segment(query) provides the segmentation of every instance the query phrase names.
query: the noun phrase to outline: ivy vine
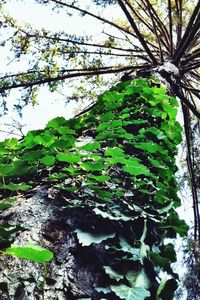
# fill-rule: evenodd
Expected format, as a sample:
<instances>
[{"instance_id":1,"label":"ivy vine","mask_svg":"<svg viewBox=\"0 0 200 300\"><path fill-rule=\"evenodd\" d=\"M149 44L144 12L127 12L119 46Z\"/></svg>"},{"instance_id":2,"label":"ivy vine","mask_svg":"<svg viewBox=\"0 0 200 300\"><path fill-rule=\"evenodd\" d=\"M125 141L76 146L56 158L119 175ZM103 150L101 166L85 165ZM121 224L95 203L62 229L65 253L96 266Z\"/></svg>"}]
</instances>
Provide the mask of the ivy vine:
<instances>
[{"instance_id":1,"label":"ivy vine","mask_svg":"<svg viewBox=\"0 0 200 300\"><path fill-rule=\"evenodd\" d=\"M59 117L49 121L44 130L30 131L21 142L14 138L0 142L0 185L1 195L0 210L11 207L15 194L19 191L25 192L40 182L50 183L65 194L70 201L66 203L66 207L87 209L91 216L96 216L100 223L105 222L105 227L85 226L79 226L74 232L82 247L103 243L106 251L112 258L107 265L101 266L108 279L108 285L96 287L96 293L107 299L119 299L134 300L152 299L162 300L166 299L166 290L169 300L173 298L173 293L177 286L178 275L173 272L171 264L177 260L173 244L164 242L166 238L175 238L178 232L182 237L187 233L188 227L184 220L180 220L175 209L181 204L177 194L178 189L176 180L174 175L177 169L175 162L176 147L181 141L181 127L176 118L178 104L175 98L168 95L166 89L158 84L154 78L148 79L136 79L118 84L100 96L95 106L88 112L70 120ZM3 223L0 228L0 248L4 247L5 242L13 240L13 233L17 232L19 225L9 229L9 223ZM169 278L160 281L157 277L161 270L167 273Z\"/></svg>"}]
</instances>

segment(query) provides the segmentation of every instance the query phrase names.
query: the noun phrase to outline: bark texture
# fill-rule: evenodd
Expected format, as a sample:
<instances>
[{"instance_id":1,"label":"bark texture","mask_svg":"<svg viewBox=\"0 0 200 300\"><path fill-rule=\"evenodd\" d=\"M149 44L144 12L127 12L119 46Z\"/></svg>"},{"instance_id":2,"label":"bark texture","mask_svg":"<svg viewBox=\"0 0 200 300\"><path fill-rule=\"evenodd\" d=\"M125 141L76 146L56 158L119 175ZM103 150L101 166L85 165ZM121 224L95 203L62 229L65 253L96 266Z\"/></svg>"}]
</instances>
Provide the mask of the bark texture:
<instances>
[{"instance_id":1,"label":"bark texture","mask_svg":"<svg viewBox=\"0 0 200 300\"><path fill-rule=\"evenodd\" d=\"M74 299L78 299L84 296L93 295L93 299L98 299L95 295L94 288L105 280L101 271L100 273L101 260L104 260L104 246L102 242L101 245L86 247L81 247L74 232L77 226L83 223L87 223L87 212L83 209L67 209L65 201L58 191L46 186L39 186L32 191L32 195L28 194L18 196L18 199L11 209L4 211L1 216L2 220L6 220L11 224L20 224L27 230L19 232L15 240L15 244L23 244L27 242L36 243L49 249L54 253L54 258L51 262L47 264L47 281L45 287L45 299L51 300ZM42 299L40 283L42 280L42 266L25 260L21 260L7 256L0 256L0 284L1 288L0 293L0 299L5 300L31 300Z\"/></svg>"}]
</instances>

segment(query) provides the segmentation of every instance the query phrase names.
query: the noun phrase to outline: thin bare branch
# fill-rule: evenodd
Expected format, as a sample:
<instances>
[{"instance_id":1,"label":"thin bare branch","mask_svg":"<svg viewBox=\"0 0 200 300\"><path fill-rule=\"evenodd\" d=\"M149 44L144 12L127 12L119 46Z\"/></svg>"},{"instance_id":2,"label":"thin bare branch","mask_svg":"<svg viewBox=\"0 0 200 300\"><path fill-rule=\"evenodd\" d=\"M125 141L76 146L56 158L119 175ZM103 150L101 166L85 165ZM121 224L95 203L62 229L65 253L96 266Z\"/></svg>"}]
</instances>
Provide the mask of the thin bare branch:
<instances>
[{"instance_id":1,"label":"thin bare branch","mask_svg":"<svg viewBox=\"0 0 200 300\"><path fill-rule=\"evenodd\" d=\"M175 64L179 64L178 63L184 54L188 47L194 37L196 33L199 29L199 20L200 4L200 0L198 0L198 2L194 9L194 10L186 28L185 32L175 52L173 56L173 61ZM196 19L197 17L197 21Z\"/></svg>"},{"instance_id":2,"label":"thin bare branch","mask_svg":"<svg viewBox=\"0 0 200 300\"><path fill-rule=\"evenodd\" d=\"M150 65L145 65L141 66L111 67L97 68L91 69L63 70L62 72L67 74L55 76L56 77L50 77L37 79L30 82L31 81L25 82L26 81L20 82L15 82L0 88L0 92L3 92L11 89L23 87L26 88L38 85L42 85L47 83L51 83L57 81L63 81L67 79L79 77L89 76L93 76L103 74L108 74L124 72L130 70L135 70L139 68L141 69L144 68L148 67ZM2 80L8 78L9 78L9 74L6 78L4 77L0 79ZM17 73L16 76L17 78Z\"/></svg>"},{"instance_id":3,"label":"thin bare branch","mask_svg":"<svg viewBox=\"0 0 200 300\"><path fill-rule=\"evenodd\" d=\"M126 7L122 0L118 0L118 2L120 6L125 14L135 33L138 38L138 39L145 50L147 54L152 61L154 65L157 65L157 61L153 54L149 48L142 35L137 27L137 26L129 12Z\"/></svg>"},{"instance_id":4,"label":"thin bare branch","mask_svg":"<svg viewBox=\"0 0 200 300\"><path fill-rule=\"evenodd\" d=\"M57 0L51 0L51 2L67 7L80 12L85 15L88 15L106 24L108 24L122 31L126 32L126 34L129 34L135 37L135 35L129 31L118 25L104 18L92 13L87 10L81 9L81 8L74 5L71 5L61 1Z\"/></svg>"},{"instance_id":5,"label":"thin bare branch","mask_svg":"<svg viewBox=\"0 0 200 300\"><path fill-rule=\"evenodd\" d=\"M171 0L168 0L168 9L169 25L170 41L170 52L172 58L173 55L173 30L172 15L172 9Z\"/></svg>"},{"instance_id":6,"label":"thin bare branch","mask_svg":"<svg viewBox=\"0 0 200 300\"><path fill-rule=\"evenodd\" d=\"M200 61L196 62L192 64L191 63L188 67L186 66L182 69L182 73L186 73L190 71L195 69L200 68L200 62L198 62Z\"/></svg>"},{"instance_id":7,"label":"thin bare branch","mask_svg":"<svg viewBox=\"0 0 200 300\"><path fill-rule=\"evenodd\" d=\"M159 50L160 62L163 63L164 59L163 53L161 45L161 42L157 32L157 30L155 22L153 15L151 11L151 8L148 1L147 2L147 7L149 12L149 16L150 15L153 27L153 31L157 39L158 44L159 48Z\"/></svg>"},{"instance_id":8,"label":"thin bare branch","mask_svg":"<svg viewBox=\"0 0 200 300\"><path fill-rule=\"evenodd\" d=\"M161 20L153 6L149 0L142 0L143 3L145 7L146 10L148 5L150 7L153 14L155 20L157 24L158 28L162 36L165 37L166 42L168 45L168 46L170 45L169 40L169 34L167 28L165 26L163 21ZM143 9L145 12L144 8ZM148 17L148 14L147 15Z\"/></svg>"}]
</instances>

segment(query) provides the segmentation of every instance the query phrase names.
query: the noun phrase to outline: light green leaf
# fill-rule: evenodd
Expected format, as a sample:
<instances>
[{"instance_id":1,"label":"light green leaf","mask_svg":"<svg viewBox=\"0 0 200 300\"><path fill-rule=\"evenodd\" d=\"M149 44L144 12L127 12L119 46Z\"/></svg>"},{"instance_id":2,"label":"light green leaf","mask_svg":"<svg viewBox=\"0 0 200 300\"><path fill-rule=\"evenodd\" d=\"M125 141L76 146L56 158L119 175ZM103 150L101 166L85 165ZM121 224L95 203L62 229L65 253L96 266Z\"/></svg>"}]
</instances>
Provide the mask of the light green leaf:
<instances>
[{"instance_id":1,"label":"light green leaf","mask_svg":"<svg viewBox=\"0 0 200 300\"><path fill-rule=\"evenodd\" d=\"M116 215L111 215L110 213L106 212L103 211L96 207L95 209L94 207L93 211L96 213L94 214L100 215L104 218L112 220L117 220L128 221L132 220L132 217L125 216L125 215L120 213L120 212Z\"/></svg>"},{"instance_id":2,"label":"light green leaf","mask_svg":"<svg viewBox=\"0 0 200 300\"><path fill-rule=\"evenodd\" d=\"M110 293L111 293L111 291L110 287L102 288L104 287L98 287L94 289L96 290L96 291L100 293L101 293L101 292L105 294Z\"/></svg>"},{"instance_id":3,"label":"light green leaf","mask_svg":"<svg viewBox=\"0 0 200 300\"><path fill-rule=\"evenodd\" d=\"M106 274L109 275L110 278L113 279L117 280L118 282L121 278L122 280L124 276L123 274L120 274L112 269L110 266L105 266L103 267L104 269Z\"/></svg>"},{"instance_id":4,"label":"light green leaf","mask_svg":"<svg viewBox=\"0 0 200 300\"><path fill-rule=\"evenodd\" d=\"M80 155L72 153L58 153L56 157L58 161L72 163L76 163L80 161Z\"/></svg>"},{"instance_id":5,"label":"light green leaf","mask_svg":"<svg viewBox=\"0 0 200 300\"><path fill-rule=\"evenodd\" d=\"M138 159L136 158L132 158L127 160L126 161L126 166L125 166L121 169L124 170L124 171L129 173L130 174L135 176L140 175L149 175L150 173L146 166L140 163Z\"/></svg>"},{"instance_id":6,"label":"light green leaf","mask_svg":"<svg viewBox=\"0 0 200 300\"><path fill-rule=\"evenodd\" d=\"M47 155L43 157L39 160L43 163L43 164L47 166L51 166L55 164L55 157L51 155Z\"/></svg>"},{"instance_id":7,"label":"light green leaf","mask_svg":"<svg viewBox=\"0 0 200 300\"><path fill-rule=\"evenodd\" d=\"M110 176L106 175L94 176L96 175L91 175L88 177L97 180L95 181L102 182L108 181L112 178Z\"/></svg>"},{"instance_id":8,"label":"light green leaf","mask_svg":"<svg viewBox=\"0 0 200 300\"><path fill-rule=\"evenodd\" d=\"M101 115L100 119L102 122L111 120L115 118L115 114L112 113L112 112L108 112L106 113L102 115Z\"/></svg>"},{"instance_id":9,"label":"light green leaf","mask_svg":"<svg viewBox=\"0 0 200 300\"><path fill-rule=\"evenodd\" d=\"M2 185L1 183L0 188L1 189L6 189L12 191L18 191L16 190L27 191L30 187L30 186L24 183L14 184L16 183L10 183L6 185Z\"/></svg>"},{"instance_id":10,"label":"light green leaf","mask_svg":"<svg viewBox=\"0 0 200 300\"><path fill-rule=\"evenodd\" d=\"M13 245L5 250L5 254L8 254L16 257L19 258L30 260L35 262L43 264L44 263L47 261L50 261L53 257L53 253L50 251L37 245L33 244L27 244L23 246L17 246Z\"/></svg>"},{"instance_id":11,"label":"light green leaf","mask_svg":"<svg viewBox=\"0 0 200 300\"><path fill-rule=\"evenodd\" d=\"M93 234L88 232L84 232L79 229L76 229L75 231L80 244L82 244L82 246L88 246L92 244L93 243L98 244L107 239L112 238L115 236L115 233L105 234Z\"/></svg>"},{"instance_id":12,"label":"light green leaf","mask_svg":"<svg viewBox=\"0 0 200 300\"><path fill-rule=\"evenodd\" d=\"M116 147L112 148L108 148L105 152L105 156L124 157L127 155L125 154L123 149Z\"/></svg>"},{"instance_id":13,"label":"light green leaf","mask_svg":"<svg viewBox=\"0 0 200 300\"><path fill-rule=\"evenodd\" d=\"M131 288L125 285L121 285L117 286L111 285L111 289L119 298L127 300L143 300L150 296L150 292L144 288L137 287L133 287Z\"/></svg>"},{"instance_id":14,"label":"light green leaf","mask_svg":"<svg viewBox=\"0 0 200 300\"><path fill-rule=\"evenodd\" d=\"M126 278L127 278L132 287L138 287L148 289L151 285L150 281L144 269L138 271L131 271L126 274Z\"/></svg>"},{"instance_id":15,"label":"light green leaf","mask_svg":"<svg viewBox=\"0 0 200 300\"><path fill-rule=\"evenodd\" d=\"M87 151L92 151L98 149L100 149L100 143L98 142L92 142L94 143L89 143L85 145L80 147L79 149Z\"/></svg>"},{"instance_id":16,"label":"light green leaf","mask_svg":"<svg viewBox=\"0 0 200 300\"><path fill-rule=\"evenodd\" d=\"M140 149L146 151L150 153L157 153L155 152L163 153L165 152L166 153L163 148L155 143L151 142L147 143L143 142L145 143L135 144L134 143L134 147L138 149Z\"/></svg>"},{"instance_id":17,"label":"light green leaf","mask_svg":"<svg viewBox=\"0 0 200 300\"><path fill-rule=\"evenodd\" d=\"M130 245L121 237L120 238L120 245L123 251L126 252L127 252L133 255L132 258L135 262L136 261L140 259L140 249L138 248L136 248Z\"/></svg>"},{"instance_id":18,"label":"light green leaf","mask_svg":"<svg viewBox=\"0 0 200 300\"><path fill-rule=\"evenodd\" d=\"M88 171L100 171L104 169L107 169L108 167L108 166L101 163L96 163L84 162L80 164L80 167L85 170Z\"/></svg>"}]
</instances>

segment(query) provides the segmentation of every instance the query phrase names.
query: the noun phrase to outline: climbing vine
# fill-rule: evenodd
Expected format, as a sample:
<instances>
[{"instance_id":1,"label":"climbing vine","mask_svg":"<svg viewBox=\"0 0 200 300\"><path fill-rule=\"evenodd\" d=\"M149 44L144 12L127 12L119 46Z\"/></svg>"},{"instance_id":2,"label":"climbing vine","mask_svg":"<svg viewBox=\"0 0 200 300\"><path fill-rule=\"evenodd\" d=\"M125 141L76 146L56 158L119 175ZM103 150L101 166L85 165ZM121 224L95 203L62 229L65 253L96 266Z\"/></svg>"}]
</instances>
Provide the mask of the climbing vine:
<instances>
[{"instance_id":1,"label":"climbing vine","mask_svg":"<svg viewBox=\"0 0 200 300\"><path fill-rule=\"evenodd\" d=\"M176 256L173 244L165 242L165 238L175 238L177 234L183 235L187 234L188 227L184 221L179 219L175 209L181 204L177 194L178 188L174 174L177 169L175 162L176 147L181 141L181 127L176 120L178 102L153 78L151 79L136 79L118 84L100 96L95 106L88 112L70 120L59 117L50 121L44 130L30 131L22 141L12 138L0 143L0 169L1 181L0 185L1 197L0 209L8 209L15 200L15 194L21 191L25 193L36 184L50 184L59 190L68 209L77 209L85 211L85 219L79 222L73 234L78 240L81 247L91 247L97 245L103 245L107 263L99 267L107 279L101 285L95 287L95 294L106 299L112 299L141 300L145 299L170 300L177 286L178 275L174 273L171 266L176 260ZM13 241L15 232L21 229L21 224L11 225L5 222L0 229L0 243L1 249ZM160 271L164 271L168 275L162 281L159 277Z\"/></svg>"}]
</instances>

